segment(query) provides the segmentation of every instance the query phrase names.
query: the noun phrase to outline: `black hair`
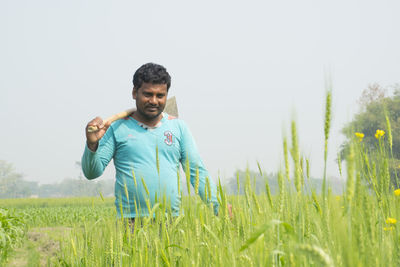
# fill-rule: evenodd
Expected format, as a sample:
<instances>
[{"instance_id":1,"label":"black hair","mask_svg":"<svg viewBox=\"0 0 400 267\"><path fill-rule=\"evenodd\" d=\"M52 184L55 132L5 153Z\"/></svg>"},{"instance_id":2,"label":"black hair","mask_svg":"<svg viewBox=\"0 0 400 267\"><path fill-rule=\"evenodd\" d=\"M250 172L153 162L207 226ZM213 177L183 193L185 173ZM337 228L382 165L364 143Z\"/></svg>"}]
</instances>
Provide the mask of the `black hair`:
<instances>
[{"instance_id":1,"label":"black hair","mask_svg":"<svg viewBox=\"0 0 400 267\"><path fill-rule=\"evenodd\" d=\"M169 90L171 83L171 78L165 67L162 67L164 66L153 63L147 63L143 65L138 69L137 69L133 76L133 83L134 87L136 90L140 88L141 87L143 83L162 84L166 84L167 86L167 91Z\"/></svg>"}]
</instances>

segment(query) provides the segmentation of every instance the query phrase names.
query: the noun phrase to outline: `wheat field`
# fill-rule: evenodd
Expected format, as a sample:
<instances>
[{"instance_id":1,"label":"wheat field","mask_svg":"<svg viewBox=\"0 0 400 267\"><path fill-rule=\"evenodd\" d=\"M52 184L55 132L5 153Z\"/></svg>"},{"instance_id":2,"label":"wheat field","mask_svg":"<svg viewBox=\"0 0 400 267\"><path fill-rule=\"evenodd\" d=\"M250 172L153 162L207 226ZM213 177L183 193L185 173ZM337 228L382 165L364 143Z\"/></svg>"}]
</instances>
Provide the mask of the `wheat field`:
<instances>
[{"instance_id":1,"label":"wheat field","mask_svg":"<svg viewBox=\"0 0 400 267\"><path fill-rule=\"evenodd\" d=\"M117 219L112 198L103 198L102 194L98 198L0 200L2 229L0 233L1 263L6 266L205 266L400 266L400 238L396 220L400 217L400 191L392 182L389 167L391 151L391 133L377 129L376 136L377 148L373 154L363 146L363 133L354 133L343 167L340 160L338 166L341 174L347 181L342 195L332 195L324 167L324 181L320 192L309 182L310 161L301 154L295 120L290 125L291 136L282 140L283 164L278 173L279 192L272 195L266 178L264 193L257 194L249 170L244 183L237 182L238 192L244 191L244 195L227 195L222 185L218 184L219 215L215 216L211 207L204 204L197 195L182 196L181 214L177 217L172 217L166 201L161 201L150 208L154 217L141 218L133 229L126 221ZM325 163L326 167L330 120L330 91L327 95L324 130L325 134ZM55 249L50 253L41 250L40 233L46 234L41 240L53 241ZM234 217L230 218L227 208L228 203L232 204ZM15 229L11 230L5 227L7 223ZM260 164L259 173L265 176ZM36 233L39 241L32 240Z\"/></svg>"}]
</instances>

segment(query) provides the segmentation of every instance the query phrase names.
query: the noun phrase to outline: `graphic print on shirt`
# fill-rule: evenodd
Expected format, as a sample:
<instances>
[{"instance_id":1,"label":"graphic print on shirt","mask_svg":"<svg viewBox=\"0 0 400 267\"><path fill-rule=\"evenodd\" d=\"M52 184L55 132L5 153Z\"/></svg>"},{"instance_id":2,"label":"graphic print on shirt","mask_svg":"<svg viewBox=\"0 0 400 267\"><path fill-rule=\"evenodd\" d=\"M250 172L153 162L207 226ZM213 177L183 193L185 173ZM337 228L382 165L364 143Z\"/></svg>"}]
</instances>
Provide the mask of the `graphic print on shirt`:
<instances>
[{"instance_id":1,"label":"graphic print on shirt","mask_svg":"<svg viewBox=\"0 0 400 267\"><path fill-rule=\"evenodd\" d=\"M164 135L166 138L164 140L165 143L170 146L173 144L173 133L172 135L171 131L166 131L165 130Z\"/></svg>"}]
</instances>

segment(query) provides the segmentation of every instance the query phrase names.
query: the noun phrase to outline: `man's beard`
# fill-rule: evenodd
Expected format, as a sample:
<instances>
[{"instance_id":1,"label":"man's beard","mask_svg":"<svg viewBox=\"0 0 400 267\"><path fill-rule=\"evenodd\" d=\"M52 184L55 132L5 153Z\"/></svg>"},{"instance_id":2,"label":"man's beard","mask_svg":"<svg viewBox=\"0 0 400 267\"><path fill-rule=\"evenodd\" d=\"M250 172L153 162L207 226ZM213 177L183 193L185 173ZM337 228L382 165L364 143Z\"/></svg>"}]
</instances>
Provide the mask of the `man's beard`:
<instances>
[{"instance_id":1,"label":"man's beard","mask_svg":"<svg viewBox=\"0 0 400 267\"><path fill-rule=\"evenodd\" d=\"M163 112L164 108L165 107L154 107L157 108L157 112L155 113L150 113L150 114L146 112L145 113L146 108L148 108L149 107L145 107L142 111L142 109L139 109L137 110L144 119L149 120L149 121L154 119L156 118Z\"/></svg>"}]
</instances>

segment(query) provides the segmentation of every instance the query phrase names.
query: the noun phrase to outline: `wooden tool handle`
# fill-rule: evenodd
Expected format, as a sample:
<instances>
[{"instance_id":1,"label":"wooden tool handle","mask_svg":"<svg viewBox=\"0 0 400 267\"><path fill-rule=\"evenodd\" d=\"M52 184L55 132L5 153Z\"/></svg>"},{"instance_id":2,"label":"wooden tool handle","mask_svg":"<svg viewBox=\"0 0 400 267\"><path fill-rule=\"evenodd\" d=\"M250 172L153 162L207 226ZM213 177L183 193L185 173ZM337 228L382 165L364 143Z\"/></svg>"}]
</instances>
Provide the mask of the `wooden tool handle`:
<instances>
[{"instance_id":1,"label":"wooden tool handle","mask_svg":"<svg viewBox=\"0 0 400 267\"><path fill-rule=\"evenodd\" d=\"M133 113L135 110L136 112L136 108L131 108L119 113L115 114L112 116L103 121L104 124L108 122L112 123L113 122L119 119L125 118L126 117ZM96 126L89 126L88 128L88 132L93 132L98 131L98 127Z\"/></svg>"}]
</instances>

